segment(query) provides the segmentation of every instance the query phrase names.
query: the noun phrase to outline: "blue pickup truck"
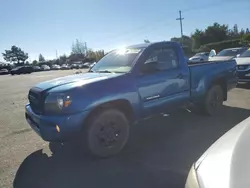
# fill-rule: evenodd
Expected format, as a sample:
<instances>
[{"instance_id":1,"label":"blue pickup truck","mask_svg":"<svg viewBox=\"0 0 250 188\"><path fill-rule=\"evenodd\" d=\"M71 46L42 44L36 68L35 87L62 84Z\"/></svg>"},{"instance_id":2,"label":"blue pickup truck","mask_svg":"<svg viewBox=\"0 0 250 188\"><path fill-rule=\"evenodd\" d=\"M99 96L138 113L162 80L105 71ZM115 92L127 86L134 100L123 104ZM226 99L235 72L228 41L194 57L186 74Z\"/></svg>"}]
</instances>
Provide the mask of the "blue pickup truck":
<instances>
[{"instance_id":1,"label":"blue pickup truck","mask_svg":"<svg viewBox=\"0 0 250 188\"><path fill-rule=\"evenodd\" d=\"M28 96L29 102L26 106L25 116L27 121L36 133L41 136L44 140L52 142L65 142L73 139L78 138L82 148L91 154L98 157L107 157L116 154L123 148L127 141L129 136L129 129L134 123L157 114L164 112L170 113L177 108L181 108L187 104L194 104L198 106L201 111L209 115L215 115L219 110L225 100L227 100L227 92L237 85L237 73L235 60L222 61L218 62L205 62L188 64L181 47L178 43L170 42L157 42L130 46L109 52L86 73L67 76L48 81L43 82L30 89Z\"/></svg>"}]
</instances>

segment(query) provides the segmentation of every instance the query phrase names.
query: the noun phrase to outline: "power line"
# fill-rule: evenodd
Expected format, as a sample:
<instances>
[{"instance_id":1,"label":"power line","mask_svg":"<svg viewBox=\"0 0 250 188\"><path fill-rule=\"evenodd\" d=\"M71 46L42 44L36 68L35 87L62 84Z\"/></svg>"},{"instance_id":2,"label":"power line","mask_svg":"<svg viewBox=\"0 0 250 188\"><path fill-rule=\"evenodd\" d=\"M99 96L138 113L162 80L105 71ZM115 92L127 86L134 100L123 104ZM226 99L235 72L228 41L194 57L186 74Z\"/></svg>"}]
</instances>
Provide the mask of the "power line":
<instances>
[{"instance_id":1,"label":"power line","mask_svg":"<svg viewBox=\"0 0 250 188\"><path fill-rule=\"evenodd\" d=\"M212 7L220 7L218 6L222 5L224 6L229 4L230 3L235 3L235 1L233 0L222 0L220 1L219 1L215 3L210 3L202 4L195 6L183 9L182 8L182 12L186 12L196 10L201 10L208 9ZM240 3L246 2L250 2L249 0L239 0L236 2L242 2Z\"/></svg>"}]
</instances>

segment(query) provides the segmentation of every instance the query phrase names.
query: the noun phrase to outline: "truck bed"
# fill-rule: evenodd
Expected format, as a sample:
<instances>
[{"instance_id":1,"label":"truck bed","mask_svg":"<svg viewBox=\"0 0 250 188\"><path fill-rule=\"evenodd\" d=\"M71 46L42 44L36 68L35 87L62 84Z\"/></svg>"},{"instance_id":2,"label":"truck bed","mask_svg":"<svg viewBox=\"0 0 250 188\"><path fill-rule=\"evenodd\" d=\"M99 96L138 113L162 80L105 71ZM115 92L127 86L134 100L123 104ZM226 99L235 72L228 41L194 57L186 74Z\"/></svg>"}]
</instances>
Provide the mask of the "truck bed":
<instances>
[{"instance_id":1,"label":"truck bed","mask_svg":"<svg viewBox=\"0 0 250 188\"><path fill-rule=\"evenodd\" d=\"M207 61L195 63L188 64L188 66L190 73L190 85L191 91L190 89L191 100L194 99L199 99L200 96L201 98L204 94L206 94L201 91L206 91L205 87L209 87L210 86L206 83L210 83L212 78L213 79L219 79L221 75L222 76L226 76L226 86L228 91L231 87L234 87L237 82L237 80L234 74L236 74L236 64L235 60L229 60L225 61Z\"/></svg>"}]
</instances>

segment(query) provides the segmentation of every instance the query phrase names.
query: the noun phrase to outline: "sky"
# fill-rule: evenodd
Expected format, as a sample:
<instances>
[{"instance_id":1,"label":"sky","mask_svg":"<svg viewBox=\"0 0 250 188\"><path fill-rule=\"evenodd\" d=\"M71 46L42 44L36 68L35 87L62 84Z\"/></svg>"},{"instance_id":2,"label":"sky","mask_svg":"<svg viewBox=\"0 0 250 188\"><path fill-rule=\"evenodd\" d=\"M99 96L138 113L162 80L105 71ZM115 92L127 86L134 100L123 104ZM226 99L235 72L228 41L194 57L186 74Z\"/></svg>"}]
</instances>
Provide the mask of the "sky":
<instances>
[{"instance_id":1,"label":"sky","mask_svg":"<svg viewBox=\"0 0 250 188\"><path fill-rule=\"evenodd\" d=\"M179 10L182 10L183 19L183 34L190 35L196 28L203 29L215 22L222 24L228 24L231 28L235 23L240 28L250 28L250 0L212 0L208 1L194 0L92 0L0 0L0 61L3 61L2 54L6 49L10 49L12 45L16 45L29 54L29 61L37 60L40 53L47 59L52 59L56 58L56 51L58 56L65 54L70 55L72 43L77 39L87 43L87 47L95 50L102 49L106 51L128 45L141 43L146 39L153 41L158 41L169 40L173 37L180 37L180 24L176 19L179 15Z\"/></svg>"}]
</instances>

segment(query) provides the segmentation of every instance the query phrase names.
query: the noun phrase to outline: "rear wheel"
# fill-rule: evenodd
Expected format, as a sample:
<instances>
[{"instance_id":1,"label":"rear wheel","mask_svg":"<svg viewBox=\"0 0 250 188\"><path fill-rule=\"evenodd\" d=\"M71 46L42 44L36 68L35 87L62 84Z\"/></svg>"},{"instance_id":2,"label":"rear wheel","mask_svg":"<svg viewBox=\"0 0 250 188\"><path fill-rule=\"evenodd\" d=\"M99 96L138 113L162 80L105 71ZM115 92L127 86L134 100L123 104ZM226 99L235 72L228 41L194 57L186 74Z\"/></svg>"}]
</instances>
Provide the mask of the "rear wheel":
<instances>
[{"instance_id":1,"label":"rear wheel","mask_svg":"<svg viewBox=\"0 0 250 188\"><path fill-rule=\"evenodd\" d=\"M108 157L116 154L123 149L128 139L129 135L129 123L126 117L123 113L118 110L114 109L106 109L102 110L96 114L92 115L87 123L86 127L83 130L83 140L84 150L94 156L99 157Z\"/></svg>"},{"instance_id":2,"label":"rear wheel","mask_svg":"<svg viewBox=\"0 0 250 188\"><path fill-rule=\"evenodd\" d=\"M218 85L213 85L209 90L206 95L203 106L204 113L211 116L216 115L220 112L223 105L223 92L222 88Z\"/></svg>"}]
</instances>

